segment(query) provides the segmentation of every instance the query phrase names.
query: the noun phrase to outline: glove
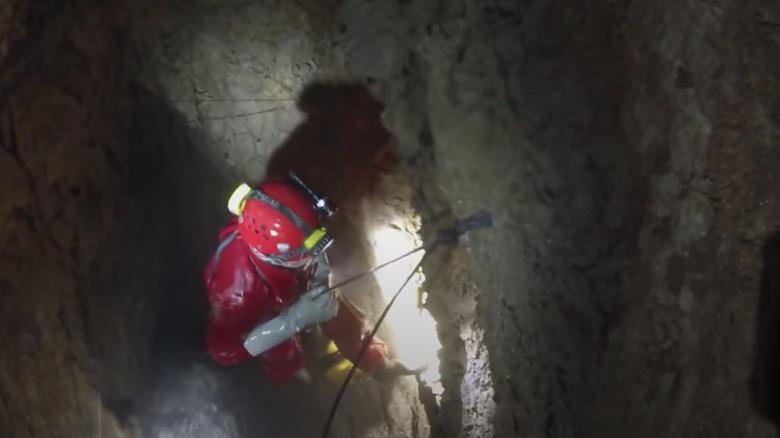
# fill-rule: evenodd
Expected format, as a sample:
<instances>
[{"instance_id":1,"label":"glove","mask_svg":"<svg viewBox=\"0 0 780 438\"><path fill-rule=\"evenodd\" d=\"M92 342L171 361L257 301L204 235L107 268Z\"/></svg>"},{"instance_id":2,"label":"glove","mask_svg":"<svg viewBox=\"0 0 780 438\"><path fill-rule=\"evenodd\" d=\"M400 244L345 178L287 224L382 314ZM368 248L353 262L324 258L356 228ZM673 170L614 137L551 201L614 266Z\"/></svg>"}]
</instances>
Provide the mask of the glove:
<instances>
[{"instance_id":1,"label":"glove","mask_svg":"<svg viewBox=\"0 0 780 438\"><path fill-rule=\"evenodd\" d=\"M293 305L282 311L280 315L255 327L245 338L244 347L252 356L257 356L280 344L294 335L308 325L317 324L327 321L335 317L338 311L338 302L333 291L325 292L328 286L322 285L308 291L302 295Z\"/></svg>"},{"instance_id":2,"label":"glove","mask_svg":"<svg viewBox=\"0 0 780 438\"><path fill-rule=\"evenodd\" d=\"M378 381L387 381L397 377L403 376L418 375L424 372L428 369L428 365L423 365L417 368L411 369L398 360L392 359L385 359L383 365L374 372L373 375Z\"/></svg>"},{"instance_id":3,"label":"glove","mask_svg":"<svg viewBox=\"0 0 780 438\"><path fill-rule=\"evenodd\" d=\"M298 301L288 308L289 312L297 324L299 330L309 325L323 323L335 317L338 311L338 302L334 291L324 292L328 289L328 285L320 285L308 291L302 295Z\"/></svg>"}]
</instances>

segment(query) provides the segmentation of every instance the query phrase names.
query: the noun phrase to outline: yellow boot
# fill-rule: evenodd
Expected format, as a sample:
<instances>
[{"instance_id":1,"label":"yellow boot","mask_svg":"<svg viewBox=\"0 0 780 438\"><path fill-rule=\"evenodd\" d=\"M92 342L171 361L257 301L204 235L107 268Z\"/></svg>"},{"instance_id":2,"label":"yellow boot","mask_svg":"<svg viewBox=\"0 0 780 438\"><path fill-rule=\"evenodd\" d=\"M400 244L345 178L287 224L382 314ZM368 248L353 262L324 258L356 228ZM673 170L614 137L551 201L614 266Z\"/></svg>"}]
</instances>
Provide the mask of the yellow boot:
<instances>
[{"instance_id":1,"label":"yellow boot","mask_svg":"<svg viewBox=\"0 0 780 438\"><path fill-rule=\"evenodd\" d=\"M330 384L336 386L342 385L353 365L352 362L343 357L332 340L327 343L323 357L323 375L326 381ZM353 376L352 381L363 377L364 372L359 369L356 369Z\"/></svg>"}]
</instances>

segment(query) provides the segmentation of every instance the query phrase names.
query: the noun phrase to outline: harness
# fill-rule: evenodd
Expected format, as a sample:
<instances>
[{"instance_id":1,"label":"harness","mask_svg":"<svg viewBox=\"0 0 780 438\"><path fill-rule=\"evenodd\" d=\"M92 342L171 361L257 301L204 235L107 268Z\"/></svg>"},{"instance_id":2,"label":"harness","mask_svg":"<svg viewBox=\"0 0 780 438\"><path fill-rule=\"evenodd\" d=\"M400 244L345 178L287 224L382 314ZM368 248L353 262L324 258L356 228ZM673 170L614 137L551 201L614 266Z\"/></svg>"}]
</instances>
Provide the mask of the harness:
<instances>
[{"instance_id":1,"label":"harness","mask_svg":"<svg viewBox=\"0 0 780 438\"><path fill-rule=\"evenodd\" d=\"M219 243L214 255L208 277L209 282L212 280L214 272L221 256L225 249L239 234L238 229L229 234ZM270 283L265 275L254 262L251 258L249 259L253 267L258 276L269 289L272 289Z\"/></svg>"},{"instance_id":2,"label":"harness","mask_svg":"<svg viewBox=\"0 0 780 438\"><path fill-rule=\"evenodd\" d=\"M322 253L313 258L315 265L312 274L311 280L317 283L324 283L329 282L330 268L328 258ZM223 239L219 243L214 253L208 277L209 282L212 280L214 272L223 252L230 243L239 235L239 231L235 230L230 233ZM254 260L250 257L250 261L259 278L271 289L270 283L267 277L257 265ZM253 251L253 254L257 255L257 253Z\"/></svg>"}]
</instances>

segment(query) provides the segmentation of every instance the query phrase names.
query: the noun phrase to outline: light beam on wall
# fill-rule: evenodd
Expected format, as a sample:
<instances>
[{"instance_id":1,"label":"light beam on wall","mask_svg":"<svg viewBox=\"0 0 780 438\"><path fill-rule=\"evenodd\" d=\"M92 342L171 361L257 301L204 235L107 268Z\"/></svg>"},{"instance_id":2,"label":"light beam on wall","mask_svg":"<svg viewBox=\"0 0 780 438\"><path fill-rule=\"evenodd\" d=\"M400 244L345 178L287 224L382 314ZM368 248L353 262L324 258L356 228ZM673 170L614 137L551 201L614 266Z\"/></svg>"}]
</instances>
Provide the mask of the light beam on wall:
<instances>
[{"instance_id":1,"label":"light beam on wall","mask_svg":"<svg viewBox=\"0 0 780 438\"><path fill-rule=\"evenodd\" d=\"M397 358L410 367L428 365L428 369L420 376L422 381L429 386L437 397L441 395L443 391L440 381L438 353L441 347L436 330L436 323L426 309L422 308L425 298L425 292L421 290L424 277L423 272L418 272L402 291L393 307L385 318L392 330ZM377 263L382 263L401 255L418 246L421 242L416 233L417 227L413 218L396 217L393 221L398 226L382 225L372 231L372 246ZM379 271L375 275L385 299L389 301L401 286L423 255L422 251Z\"/></svg>"}]
</instances>

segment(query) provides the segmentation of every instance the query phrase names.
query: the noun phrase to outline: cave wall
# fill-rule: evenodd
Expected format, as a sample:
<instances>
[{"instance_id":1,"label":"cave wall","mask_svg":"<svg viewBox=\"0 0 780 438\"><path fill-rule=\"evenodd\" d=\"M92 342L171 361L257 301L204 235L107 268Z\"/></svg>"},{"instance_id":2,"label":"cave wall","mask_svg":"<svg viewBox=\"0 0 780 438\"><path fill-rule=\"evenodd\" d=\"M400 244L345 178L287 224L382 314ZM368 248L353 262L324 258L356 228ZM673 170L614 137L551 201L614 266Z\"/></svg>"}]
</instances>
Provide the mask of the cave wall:
<instances>
[{"instance_id":1,"label":"cave wall","mask_svg":"<svg viewBox=\"0 0 780 438\"><path fill-rule=\"evenodd\" d=\"M146 312L155 293L158 270L155 241L164 241L166 236L148 192L159 178L159 168L147 162L144 150L133 147L133 90L123 66L121 49L110 40L117 21L98 7L92 11L56 8L56 4L37 4L25 10L25 2L19 2L10 21L46 25L38 32L26 31L3 59L2 106L2 153L0 176L3 188L1 253L2 257L2 365L0 423L4 431L15 436L97 436L118 436L133 428L132 422L123 425L123 405L132 397L146 359L144 347L151 323ZM145 181L135 177L138 171L148 172Z\"/></svg>"},{"instance_id":2,"label":"cave wall","mask_svg":"<svg viewBox=\"0 0 780 438\"><path fill-rule=\"evenodd\" d=\"M451 371L448 388L463 395L445 398L458 423L442 422L443 436L455 436L461 424L469 436L769 436L773 433L749 410L747 382L752 362L761 242L778 224L776 168L778 150L776 5L768 2L568 2L564 1L407 3L355 1L343 9L355 25L346 35L358 47L346 53L355 69L378 75L391 104L389 117L418 172L421 208L430 225L444 211L458 217L484 207L493 210L498 229L469 239L465 247L429 266L430 287ZM368 59L367 53L384 53L388 56ZM382 32L394 24L391 38Z\"/></svg>"},{"instance_id":3,"label":"cave wall","mask_svg":"<svg viewBox=\"0 0 780 438\"><path fill-rule=\"evenodd\" d=\"M6 208L8 240L3 241L8 281L4 281L3 323L10 340L4 348L3 400L2 428L26 436L68 435L136 436L142 432L137 419L161 423L145 430L170 426L196 433L218 433L208 413L149 412L149 406L165 407L165 389L147 396L160 360L151 356L179 341L171 355L203 356L199 341L204 305L200 282L201 269L214 247L217 229L228 216L223 204L237 181L258 181L269 155L301 118L293 103L303 84L314 77L315 55L329 49L327 31L316 26L328 20L329 3L321 2L315 11L306 2L112 2L100 6L90 1L65 4L54 1L32 5L22 2L8 9L1 94L7 122L3 126L3 174L10 196ZM412 378L397 386L368 383L348 393L333 430L338 436L427 436L427 422ZM368 266L370 249L364 235L346 258L355 262L337 274L344 276ZM381 310L375 283L354 287L373 316ZM195 365L189 371L206 386L223 382ZM335 389L309 394L325 410L335 395ZM233 378L260 378L259 374L225 370ZM347 233L359 226L363 215L358 211L353 224L345 224ZM55 373L42 350L57 356ZM272 396L255 394L259 403L269 403ZM171 386L168 396L175 397L182 388ZM252 400L250 392L236 396ZM296 391L279 395L286 400ZM311 32L301 39L302 28ZM25 251L16 247L26 240Z\"/></svg>"},{"instance_id":4,"label":"cave wall","mask_svg":"<svg viewBox=\"0 0 780 438\"><path fill-rule=\"evenodd\" d=\"M179 188L167 167L181 157L203 154L233 179L257 179L273 145L287 133L298 119L291 93L313 77L371 78L406 157L429 239L437 226L481 208L491 209L497 227L466 238L460 248L440 253L426 266L431 311L440 323L445 394L434 432L441 436L774 436L748 409L748 380L753 352L761 241L778 225L780 11L776 2L732 1L171 2L125 4L123 11L93 6L91 2L5 2L1 22L3 324L0 423L22 436L46 436L46 431L73 431L77 436L97 433L96 411L101 399L101 434L119 437L120 419L144 368L145 344L153 325L145 309L167 282L159 268L174 255L160 251L160 242L182 242L175 217L162 215ZM169 104L179 112L159 118L191 127L203 141L190 150L154 143L149 108ZM227 178L214 168L201 185L208 202L218 203ZM170 167L198 185L198 165ZM132 176L144 170L151 176L141 181ZM143 86L128 71L139 71Z\"/></svg>"},{"instance_id":5,"label":"cave wall","mask_svg":"<svg viewBox=\"0 0 780 438\"><path fill-rule=\"evenodd\" d=\"M498 229L470 237L460 249L434 257L427 268L432 311L439 321L446 392L437 429L443 436L570 435L585 430L599 436L670 433L692 436L762 433L762 426L747 409L746 396L757 286L758 243L774 225L772 164L776 153L777 118L772 102L777 49L772 6L757 1L740 6L726 1L716 3L513 1L404 2L355 0L294 17L296 22L310 24L291 62L293 73L306 72L309 77L353 77L369 79L389 109L386 119L400 139L417 191L416 204L430 233L453 218L487 207L494 214ZM290 126L294 111L290 106L271 115L253 114L276 106L246 107L251 116L225 122L230 128L219 132L207 121L202 125L224 144L250 125L252 132L274 132L268 126ZM263 53L246 48L227 63L231 69L249 69L238 59L258 59ZM286 96L276 86L260 81L271 99ZM200 59L217 50L200 43ZM627 405L633 414L612 418ZM657 418L672 418L659 432ZM184 110L197 123L197 107ZM292 73L285 81L294 87L298 78ZM731 314L728 324L713 317ZM735 363L729 367L710 367L712 363Z\"/></svg>"},{"instance_id":6,"label":"cave wall","mask_svg":"<svg viewBox=\"0 0 780 438\"><path fill-rule=\"evenodd\" d=\"M43 2L18 2L4 14L1 98L0 182L3 186L1 255L2 262L0 320L2 324L2 371L0 375L0 431L11 436L139 436L137 401L150 372L152 346L160 301L173 288L199 286L198 277L183 278L182 272L199 272L207 255L206 242L193 243L192 235L215 225L216 212L205 204L222 201L232 184L196 150L184 119L165 102L137 81L135 70L136 47L126 36L129 16L114 4ZM202 300L193 299L190 307L180 308L177 316L202 314Z\"/></svg>"},{"instance_id":7,"label":"cave wall","mask_svg":"<svg viewBox=\"0 0 780 438\"><path fill-rule=\"evenodd\" d=\"M321 65L324 55L329 49L330 15L334 1L316 2L267 0L256 2L230 0L214 2L205 0L196 2L169 1L159 5L142 4L133 8L134 24L131 37L144 56L139 62L140 76L149 87L157 91L179 110L190 126L202 138L204 149L211 158L237 179L256 181L263 177L266 161L303 117L294 102L306 83L324 74L331 76L338 68Z\"/></svg>"}]
</instances>

